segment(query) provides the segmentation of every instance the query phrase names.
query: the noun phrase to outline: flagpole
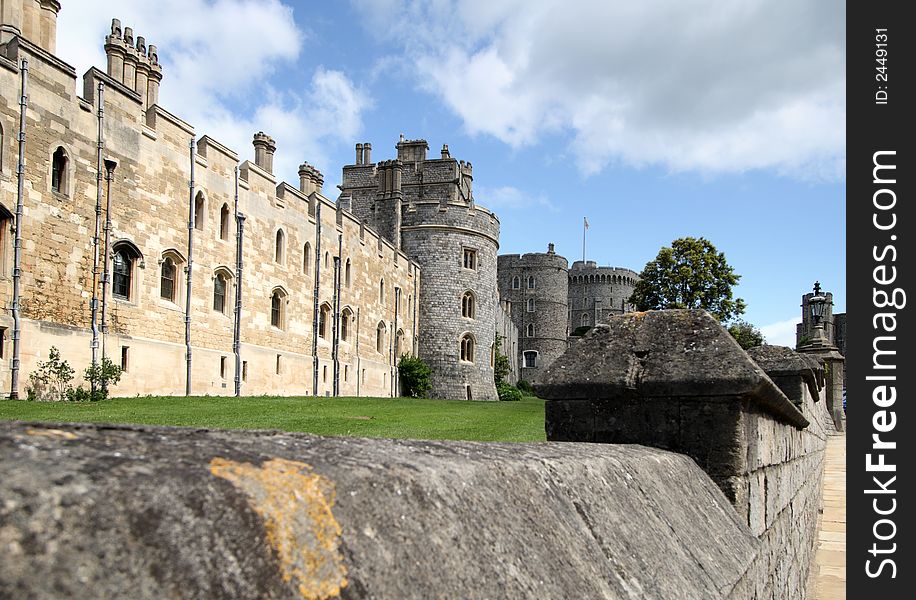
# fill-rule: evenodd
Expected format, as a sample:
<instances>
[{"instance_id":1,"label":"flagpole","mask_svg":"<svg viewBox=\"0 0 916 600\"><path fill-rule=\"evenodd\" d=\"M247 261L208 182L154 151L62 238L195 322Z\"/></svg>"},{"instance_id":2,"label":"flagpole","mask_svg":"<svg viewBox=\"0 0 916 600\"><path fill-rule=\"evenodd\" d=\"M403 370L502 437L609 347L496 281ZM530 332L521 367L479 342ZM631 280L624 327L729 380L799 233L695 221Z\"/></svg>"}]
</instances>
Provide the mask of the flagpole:
<instances>
[{"instance_id":1,"label":"flagpole","mask_svg":"<svg viewBox=\"0 0 916 600\"><path fill-rule=\"evenodd\" d=\"M586 258L586 234L588 227L587 217L583 217L583 251L582 255L583 255L582 261L585 262Z\"/></svg>"}]
</instances>

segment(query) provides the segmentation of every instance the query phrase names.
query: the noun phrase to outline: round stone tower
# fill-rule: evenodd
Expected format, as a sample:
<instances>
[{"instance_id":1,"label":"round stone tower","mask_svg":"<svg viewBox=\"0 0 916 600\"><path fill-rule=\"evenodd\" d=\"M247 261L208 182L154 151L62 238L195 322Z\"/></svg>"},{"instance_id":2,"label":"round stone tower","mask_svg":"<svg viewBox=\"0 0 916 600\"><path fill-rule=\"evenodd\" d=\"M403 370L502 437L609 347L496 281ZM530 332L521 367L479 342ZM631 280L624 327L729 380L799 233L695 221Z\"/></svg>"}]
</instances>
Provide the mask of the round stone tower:
<instances>
[{"instance_id":1,"label":"round stone tower","mask_svg":"<svg viewBox=\"0 0 916 600\"><path fill-rule=\"evenodd\" d=\"M568 348L568 300L569 286L567 273L568 260L556 253L551 242L546 253L534 253L503 255L498 257L498 276L500 299L510 302L511 317L519 332L519 379L532 382Z\"/></svg>"},{"instance_id":2,"label":"round stone tower","mask_svg":"<svg viewBox=\"0 0 916 600\"><path fill-rule=\"evenodd\" d=\"M592 327L598 323L604 322L608 317L631 311L633 307L628 302L639 276L636 272L626 268L598 266L595 261L575 261L568 273L569 296L569 326L571 334L581 327Z\"/></svg>"},{"instance_id":3,"label":"round stone tower","mask_svg":"<svg viewBox=\"0 0 916 600\"><path fill-rule=\"evenodd\" d=\"M417 353L431 368L431 398L497 400L494 378L495 344L499 303L497 288L497 257L500 222L492 212L475 204L472 191L473 172L471 163L452 158L447 146L443 146L440 157L427 157L429 146L425 140L406 140L402 137L397 146L397 159L372 163L365 144L357 145L357 164L345 166L340 190L355 214L375 228L420 265L419 314Z\"/></svg>"}]
</instances>

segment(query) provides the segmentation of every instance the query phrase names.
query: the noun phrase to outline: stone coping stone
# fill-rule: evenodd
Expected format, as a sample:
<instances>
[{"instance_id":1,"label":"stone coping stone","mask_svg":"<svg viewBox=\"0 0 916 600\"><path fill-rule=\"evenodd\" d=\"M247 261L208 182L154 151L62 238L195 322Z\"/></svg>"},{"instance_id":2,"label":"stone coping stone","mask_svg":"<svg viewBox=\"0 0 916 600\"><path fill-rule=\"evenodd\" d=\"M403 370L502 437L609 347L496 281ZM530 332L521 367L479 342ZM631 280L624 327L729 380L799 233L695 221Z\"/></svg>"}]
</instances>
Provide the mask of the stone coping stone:
<instances>
[{"instance_id":1,"label":"stone coping stone","mask_svg":"<svg viewBox=\"0 0 916 600\"><path fill-rule=\"evenodd\" d=\"M595 326L547 369L536 389L538 395L548 400L601 399L621 399L698 396L707 401L711 397L748 397L775 418L801 428L809 424L805 417L714 317L704 310L664 310L632 313L610 317L607 323Z\"/></svg>"},{"instance_id":2,"label":"stone coping stone","mask_svg":"<svg viewBox=\"0 0 916 600\"><path fill-rule=\"evenodd\" d=\"M772 345L762 345L748 349L748 354L769 376L798 377L804 380L808 387L812 397L816 402L819 397L819 390L824 386L825 378L823 361L814 356L801 354L788 347Z\"/></svg>"},{"instance_id":3,"label":"stone coping stone","mask_svg":"<svg viewBox=\"0 0 916 600\"><path fill-rule=\"evenodd\" d=\"M316 437L302 434L147 427L0 422L0 543L4 565L0 572L0 596L20 599L58 597L109 598L726 598L750 576L763 548L710 478L685 456L640 446L563 443L500 444Z\"/></svg>"}]
</instances>

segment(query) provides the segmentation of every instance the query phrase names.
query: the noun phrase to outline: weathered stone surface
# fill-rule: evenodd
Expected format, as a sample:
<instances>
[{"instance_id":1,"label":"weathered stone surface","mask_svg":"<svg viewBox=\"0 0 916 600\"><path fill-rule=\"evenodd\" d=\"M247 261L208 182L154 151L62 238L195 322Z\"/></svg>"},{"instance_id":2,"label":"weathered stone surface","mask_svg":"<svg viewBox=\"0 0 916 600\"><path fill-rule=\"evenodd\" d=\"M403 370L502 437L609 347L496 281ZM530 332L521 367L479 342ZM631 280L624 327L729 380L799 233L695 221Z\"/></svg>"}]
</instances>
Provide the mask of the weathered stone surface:
<instances>
[{"instance_id":1,"label":"weathered stone surface","mask_svg":"<svg viewBox=\"0 0 916 600\"><path fill-rule=\"evenodd\" d=\"M807 385L809 393L816 402L819 398L819 390L824 387L824 365L820 360L811 355L800 354L788 347L768 345L761 345L748 350L749 355L769 376L794 404L799 405L802 401L802 394L801 385Z\"/></svg>"},{"instance_id":2,"label":"weathered stone surface","mask_svg":"<svg viewBox=\"0 0 916 600\"><path fill-rule=\"evenodd\" d=\"M746 598L740 590L762 588L768 573L759 565L761 546L712 482L686 457L644 447L572 444L494 444L325 438L268 432L222 432L182 429L0 423L0 536L5 566L0 572L0 596L22 598L67 597L141 598L325 598L339 592L343 598Z\"/></svg>"}]
</instances>

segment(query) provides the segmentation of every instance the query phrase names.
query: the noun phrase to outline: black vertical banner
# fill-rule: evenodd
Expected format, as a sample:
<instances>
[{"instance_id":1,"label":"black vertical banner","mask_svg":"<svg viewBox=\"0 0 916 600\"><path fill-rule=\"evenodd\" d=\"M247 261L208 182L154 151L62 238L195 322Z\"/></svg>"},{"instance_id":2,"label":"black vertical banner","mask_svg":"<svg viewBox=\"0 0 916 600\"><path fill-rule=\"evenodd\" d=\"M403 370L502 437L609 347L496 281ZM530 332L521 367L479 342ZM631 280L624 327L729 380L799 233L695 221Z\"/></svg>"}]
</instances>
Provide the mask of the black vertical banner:
<instances>
[{"instance_id":1,"label":"black vertical banner","mask_svg":"<svg viewBox=\"0 0 916 600\"><path fill-rule=\"evenodd\" d=\"M916 24L904 15L905 2L857 2L847 6L847 277L848 334L847 343L847 590L849 598L912 598L916 588L916 534L913 529L916 496L913 492L916 454L916 360L914 356L914 314L909 302L915 302L913 240L916 235L916 213L912 210L913 182L916 177L916 137L909 114L916 109L910 83L916 76L912 50Z\"/></svg>"}]
</instances>

